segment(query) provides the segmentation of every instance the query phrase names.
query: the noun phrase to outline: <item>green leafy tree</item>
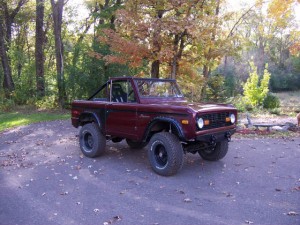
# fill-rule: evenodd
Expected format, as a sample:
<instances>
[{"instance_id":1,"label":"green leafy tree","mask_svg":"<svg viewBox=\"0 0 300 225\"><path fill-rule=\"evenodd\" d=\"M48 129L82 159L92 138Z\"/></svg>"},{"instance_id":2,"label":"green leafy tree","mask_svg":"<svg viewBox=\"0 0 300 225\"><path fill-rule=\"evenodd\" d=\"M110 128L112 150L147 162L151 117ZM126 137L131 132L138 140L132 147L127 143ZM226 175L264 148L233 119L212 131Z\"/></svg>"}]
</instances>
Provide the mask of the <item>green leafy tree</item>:
<instances>
[{"instance_id":1,"label":"green leafy tree","mask_svg":"<svg viewBox=\"0 0 300 225\"><path fill-rule=\"evenodd\" d=\"M29 0L21 0L17 1L0 1L0 57L1 59L4 78L3 87L6 92L7 98L11 92L15 89L15 85L12 76L11 60L9 54L9 50L11 46L13 31L13 27L15 23L16 18L24 4ZM10 8L13 4L14 8Z\"/></svg>"},{"instance_id":2,"label":"green leafy tree","mask_svg":"<svg viewBox=\"0 0 300 225\"><path fill-rule=\"evenodd\" d=\"M223 75L218 74L213 76L212 76L208 79L206 89L206 96L207 100L215 102L223 102L226 98L226 92L224 84L225 79Z\"/></svg>"},{"instance_id":3,"label":"green leafy tree","mask_svg":"<svg viewBox=\"0 0 300 225\"><path fill-rule=\"evenodd\" d=\"M260 80L257 72L257 68L254 64L254 62L250 62L250 72L249 77L246 82L244 86L244 95L246 102L250 104L255 107L260 106L264 103L263 102L269 91L269 83L271 75L268 71L267 66L267 64L262 79Z\"/></svg>"}]
</instances>

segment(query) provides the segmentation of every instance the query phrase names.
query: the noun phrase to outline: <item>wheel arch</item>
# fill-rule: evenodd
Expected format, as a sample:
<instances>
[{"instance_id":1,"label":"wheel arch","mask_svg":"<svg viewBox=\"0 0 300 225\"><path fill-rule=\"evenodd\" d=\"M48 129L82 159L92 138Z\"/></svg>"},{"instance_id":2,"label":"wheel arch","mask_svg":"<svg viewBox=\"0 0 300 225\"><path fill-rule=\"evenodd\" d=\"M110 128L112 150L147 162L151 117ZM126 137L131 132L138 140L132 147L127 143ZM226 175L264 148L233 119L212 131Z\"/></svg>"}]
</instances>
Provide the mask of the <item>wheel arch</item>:
<instances>
[{"instance_id":1,"label":"wheel arch","mask_svg":"<svg viewBox=\"0 0 300 225\"><path fill-rule=\"evenodd\" d=\"M102 125L100 120L96 113L92 112L83 112L79 117L79 125L82 126L88 123L92 123L93 122L95 123L100 127L98 128L102 129Z\"/></svg>"},{"instance_id":2,"label":"wheel arch","mask_svg":"<svg viewBox=\"0 0 300 225\"><path fill-rule=\"evenodd\" d=\"M152 120L151 121L147 127L143 139L143 141L149 141L154 134L163 131L167 131L172 133L177 136L180 140L184 141L185 139L184 135L183 130L180 124L177 120L173 118L163 117L157 117Z\"/></svg>"}]
</instances>

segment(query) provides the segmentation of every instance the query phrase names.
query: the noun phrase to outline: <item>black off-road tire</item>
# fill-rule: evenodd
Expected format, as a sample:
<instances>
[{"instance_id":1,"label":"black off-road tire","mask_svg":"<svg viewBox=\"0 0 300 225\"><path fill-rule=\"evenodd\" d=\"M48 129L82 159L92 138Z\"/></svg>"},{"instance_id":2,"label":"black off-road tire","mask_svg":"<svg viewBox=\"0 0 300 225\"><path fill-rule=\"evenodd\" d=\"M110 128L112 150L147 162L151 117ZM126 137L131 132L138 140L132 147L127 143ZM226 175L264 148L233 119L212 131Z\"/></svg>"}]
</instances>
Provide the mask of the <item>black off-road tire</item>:
<instances>
[{"instance_id":1,"label":"black off-road tire","mask_svg":"<svg viewBox=\"0 0 300 225\"><path fill-rule=\"evenodd\" d=\"M217 142L215 147L213 148L202 150L199 151L200 156L205 160L212 161L217 161L223 158L224 158L228 151L228 142L227 140L223 140L225 141Z\"/></svg>"},{"instance_id":2,"label":"black off-road tire","mask_svg":"<svg viewBox=\"0 0 300 225\"><path fill-rule=\"evenodd\" d=\"M84 155L88 157L93 158L102 155L105 151L106 144L106 140L105 136L101 133L98 127L95 123L88 123L83 126L80 131L79 136L79 141L81 150Z\"/></svg>"},{"instance_id":3,"label":"black off-road tire","mask_svg":"<svg viewBox=\"0 0 300 225\"><path fill-rule=\"evenodd\" d=\"M170 176L175 174L182 168L184 155L182 145L179 140L174 134L165 132L161 132L154 135L151 139L149 145L148 153L148 157L151 166L154 171L158 174L164 176Z\"/></svg>"},{"instance_id":4,"label":"black off-road tire","mask_svg":"<svg viewBox=\"0 0 300 225\"><path fill-rule=\"evenodd\" d=\"M140 142L134 141L130 139L126 139L126 141L129 147L133 149L141 149L147 146L148 142Z\"/></svg>"}]
</instances>

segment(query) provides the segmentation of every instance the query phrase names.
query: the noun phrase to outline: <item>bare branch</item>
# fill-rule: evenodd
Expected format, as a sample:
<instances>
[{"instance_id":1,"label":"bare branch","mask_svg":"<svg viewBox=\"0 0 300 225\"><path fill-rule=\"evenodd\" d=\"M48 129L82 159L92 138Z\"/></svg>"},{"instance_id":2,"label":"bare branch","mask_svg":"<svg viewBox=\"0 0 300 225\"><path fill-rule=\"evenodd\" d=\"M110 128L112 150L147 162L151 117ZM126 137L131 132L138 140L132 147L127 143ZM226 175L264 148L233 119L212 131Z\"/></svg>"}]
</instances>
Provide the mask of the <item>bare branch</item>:
<instances>
[{"instance_id":1,"label":"bare branch","mask_svg":"<svg viewBox=\"0 0 300 225\"><path fill-rule=\"evenodd\" d=\"M253 11L251 10L257 5L256 3L248 9L245 13L243 13L234 25L228 35L226 39L227 39L232 36L234 31L236 28L244 18L244 17L251 12L249 11Z\"/></svg>"},{"instance_id":2,"label":"bare branch","mask_svg":"<svg viewBox=\"0 0 300 225\"><path fill-rule=\"evenodd\" d=\"M22 6L28 2L30 0L20 0L17 5L17 6L12 12L10 16L13 21L15 17L20 10Z\"/></svg>"}]
</instances>

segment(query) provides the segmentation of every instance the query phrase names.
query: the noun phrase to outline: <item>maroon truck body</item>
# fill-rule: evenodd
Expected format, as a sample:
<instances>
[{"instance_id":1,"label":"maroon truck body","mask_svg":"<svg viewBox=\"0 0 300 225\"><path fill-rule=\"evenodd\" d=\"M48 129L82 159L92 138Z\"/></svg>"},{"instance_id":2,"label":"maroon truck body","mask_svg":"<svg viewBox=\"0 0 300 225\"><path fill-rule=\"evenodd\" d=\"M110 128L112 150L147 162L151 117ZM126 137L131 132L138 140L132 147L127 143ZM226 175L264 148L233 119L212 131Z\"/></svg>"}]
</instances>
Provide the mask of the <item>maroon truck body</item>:
<instances>
[{"instance_id":1,"label":"maroon truck body","mask_svg":"<svg viewBox=\"0 0 300 225\"><path fill-rule=\"evenodd\" d=\"M171 175L177 172L181 167L183 162L179 162L180 168L172 168L166 172L164 168L170 165L169 161L171 157L168 151L169 146L165 146L163 142L173 142L176 138L176 143L181 147L175 151L189 152L194 153L198 152L204 159L213 160L217 160L224 157L227 152L228 146L228 142L231 136L235 131L236 127L237 111L233 106L222 104L212 104L190 103L183 97L177 85L175 80L163 79L148 79L125 77L119 78L112 78L105 84L91 97L87 100L77 100L72 103L72 125L77 128L78 126L87 127L87 131L81 131L80 136L80 141L81 149L86 156L93 157L98 156L104 151L105 145L104 141L98 142L99 136L104 140L111 140L117 142L126 139L128 144L132 147L144 147L150 142L150 154L154 152L153 160L162 160L161 164L161 168L152 168L158 173L162 175ZM206 156L213 153L218 148L222 149L226 148L226 152L224 155L224 150L217 156L211 158ZM155 148L155 144L158 138L162 144L157 151ZM89 154L92 150L96 154ZM162 146L165 150L161 150Z\"/></svg>"}]
</instances>

